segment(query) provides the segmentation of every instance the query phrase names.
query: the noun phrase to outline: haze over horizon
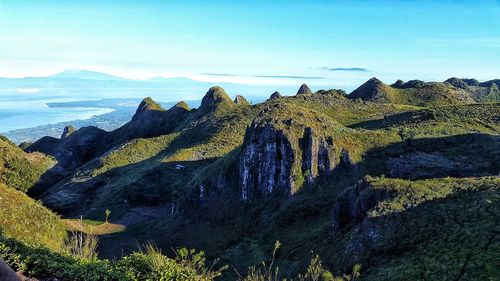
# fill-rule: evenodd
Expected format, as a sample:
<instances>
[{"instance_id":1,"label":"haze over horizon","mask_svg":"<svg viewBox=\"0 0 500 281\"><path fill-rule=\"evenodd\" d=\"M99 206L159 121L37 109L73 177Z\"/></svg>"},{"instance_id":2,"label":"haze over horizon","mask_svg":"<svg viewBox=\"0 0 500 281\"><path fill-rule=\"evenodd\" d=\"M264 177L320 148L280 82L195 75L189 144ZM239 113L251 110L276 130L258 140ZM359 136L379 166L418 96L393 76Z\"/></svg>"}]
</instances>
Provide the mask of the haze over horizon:
<instances>
[{"instance_id":1,"label":"haze over horizon","mask_svg":"<svg viewBox=\"0 0 500 281\"><path fill-rule=\"evenodd\" d=\"M40 1L34 2L1 0L0 5L0 27L2 51L0 55L0 77L46 76L70 69L83 69L102 72L127 78L144 79L157 76L170 77L185 77L199 81L253 84L297 85L303 82L313 85L330 85L351 88L374 76L389 83L399 79L417 79L440 81L453 76L486 80L500 77L500 57L498 53L500 46L500 1L483 1L471 3L466 1L384 1L374 4L367 1L345 3L340 1L237 2L225 1L214 3L194 1L182 2L148 1L141 3L130 1L88 1L84 3L55 1Z\"/></svg>"}]
</instances>

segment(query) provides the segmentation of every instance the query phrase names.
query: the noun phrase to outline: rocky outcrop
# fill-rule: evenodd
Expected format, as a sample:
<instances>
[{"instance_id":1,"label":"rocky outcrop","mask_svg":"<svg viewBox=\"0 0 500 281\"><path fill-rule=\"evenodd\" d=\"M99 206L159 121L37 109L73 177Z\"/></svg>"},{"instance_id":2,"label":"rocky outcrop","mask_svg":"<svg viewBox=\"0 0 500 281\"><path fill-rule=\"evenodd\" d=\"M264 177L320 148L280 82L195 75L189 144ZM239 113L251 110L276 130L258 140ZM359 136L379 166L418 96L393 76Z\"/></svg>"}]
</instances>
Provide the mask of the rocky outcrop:
<instances>
[{"instance_id":1,"label":"rocky outcrop","mask_svg":"<svg viewBox=\"0 0 500 281\"><path fill-rule=\"evenodd\" d=\"M338 198L334 209L332 226L335 231L339 231L346 226L355 224L360 222L367 216L367 212L376 206L380 202L389 198L390 194L384 189L375 189L367 181L362 181L355 186L347 190Z\"/></svg>"},{"instance_id":2,"label":"rocky outcrop","mask_svg":"<svg viewBox=\"0 0 500 281\"><path fill-rule=\"evenodd\" d=\"M418 151L402 155L396 158L391 158L387 160L388 164L389 176L394 178L415 179L436 178L441 177L452 176L459 177L472 174L472 167L466 164L452 161L442 156Z\"/></svg>"},{"instance_id":3,"label":"rocky outcrop","mask_svg":"<svg viewBox=\"0 0 500 281\"><path fill-rule=\"evenodd\" d=\"M250 104L243 96L239 95L237 95L234 100L234 103L238 105L250 105Z\"/></svg>"},{"instance_id":4,"label":"rocky outcrop","mask_svg":"<svg viewBox=\"0 0 500 281\"><path fill-rule=\"evenodd\" d=\"M302 140L302 171L306 178L306 182L312 184L317 176L330 174L333 170L335 166L335 158L336 160L335 150L333 142L333 138L329 137L330 138L319 137L315 136L312 128L306 128L304 132L304 136Z\"/></svg>"},{"instance_id":5,"label":"rocky outcrop","mask_svg":"<svg viewBox=\"0 0 500 281\"><path fill-rule=\"evenodd\" d=\"M275 92L271 94L270 98L267 100L276 100L282 98L282 95L277 91L275 91Z\"/></svg>"},{"instance_id":6,"label":"rocky outcrop","mask_svg":"<svg viewBox=\"0 0 500 281\"><path fill-rule=\"evenodd\" d=\"M297 95L308 95L313 94L313 93L309 87L305 84L302 84L298 90L297 93Z\"/></svg>"},{"instance_id":7,"label":"rocky outcrop","mask_svg":"<svg viewBox=\"0 0 500 281\"><path fill-rule=\"evenodd\" d=\"M305 128L303 136L299 138L295 137L285 129L279 129L272 123L254 124L247 130L240 160L240 185L241 199L246 200L275 194L281 197L290 197L300 186L303 182L297 179L304 178L305 182L312 183L318 176L327 175L333 171L338 160L333 138L316 135L312 128Z\"/></svg>"},{"instance_id":8,"label":"rocky outcrop","mask_svg":"<svg viewBox=\"0 0 500 281\"><path fill-rule=\"evenodd\" d=\"M269 124L261 125L253 124L247 131L245 138L245 142L240 161L240 185L241 199L246 200L276 194L282 197L290 197L294 186L294 179L292 175L292 169L296 156L291 144L290 139L283 130L279 130Z\"/></svg>"},{"instance_id":9,"label":"rocky outcrop","mask_svg":"<svg viewBox=\"0 0 500 281\"><path fill-rule=\"evenodd\" d=\"M77 130L72 126L70 124L69 126L65 126L63 130L63 132L61 136L61 140L63 138L65 138L69 136Z\"/></svg>"},{"instance_id":10,"label":"rocky outcrop","mask_svg":"<svg viewBox=\"0 0 500 281\"><path fill-rule=\"evenodd\" d=\"M374 77L373 77L359 87L348 95L348 98L353 99L361 99L366 101L379 102L384 103L389 102L389 99L386 88L386 85L381 81Z\"/></svg>"}]
</instances>

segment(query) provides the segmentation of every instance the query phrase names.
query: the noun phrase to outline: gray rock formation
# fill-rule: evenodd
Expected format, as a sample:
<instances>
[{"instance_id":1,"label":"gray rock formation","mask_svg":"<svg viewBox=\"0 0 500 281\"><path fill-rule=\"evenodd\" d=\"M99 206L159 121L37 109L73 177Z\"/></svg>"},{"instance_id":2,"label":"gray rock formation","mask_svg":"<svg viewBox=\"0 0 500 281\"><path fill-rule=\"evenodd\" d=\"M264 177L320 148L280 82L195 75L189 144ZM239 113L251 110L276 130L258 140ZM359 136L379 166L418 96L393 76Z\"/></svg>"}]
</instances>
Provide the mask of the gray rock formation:
<instances>
[{"instance_id":1,"label":"gray rock formation","mask_svg":"<svg viewBox=\"0 0 500 281\"><path fill-rule=\"evenodd\" d=\"M411 153L405 154L397 158L388 159L389 176L394 178L415 179L433 178L437 177L456 176L461 176L470 174L472 169L470 165L452 161L442 156L423 152L416 151Z\"/></svg>"},{"instance_id":2,"label":"gray rock formation","mask_svg":"<svg viewBox=\"0 0 500 281\"><path fill-rule=\"evenodd\" d=\"M313 93L309 87L305 84L302 84L297 92L297 95L306 95L313 94Z\"/></svg>"},{"instance_id":3,"label":"gray rock formation","mask_svg":"<svg viewBox=\"0 0 500 281\"><path fill-rule=\"evenodd\" d=\"M454 77L453 77L446 80L445 83L448 83L457 88L466 89L468 89L468 84L464 81L461 79Z\"/></svg>"},{"instance_id":4,"label":"gray rock formation","mask_svg":"<svg viewBox=\"0 0 500 281\"><path fill-rule=\"evenodd\" d=\"M312 183L318 176L330 174L334 170L337 160L333 137L316 136L312 128L305 128L303 138L294 138L285 129L278 129L271 123L258 124L254 123L247 131L240 161L240 185L241 199L246 200L266 196L273 193L283 197L290 197L303 182L295 180L304 177L307 183Z\"/></svg>"},{"instance_id":5,"label":"gray rock formation","mask_svg":"<svg viewBox=\"0 0 500 281\"><path fill-rule=\"evenodd\" d=\"M290 139L283 130L279 130L268 124L262 126L253 124L247 131L245 139L245 143L240 160L240 185L241 199L246 200L261 197L275 193L283 197L290 197L294 186L294 180L292 174L292 167L295 160L295 153L290 142Z\"/></svg>"},{"instance_id":6,"label":"gray rock formation","mask_svg":"<svg viewBox=\"0 0 500 281\"><path fill-rule=\"evenodd\" d=\"M363 181L355 186L347 190L338 198L334 209L333 218L333 224L332 224L334 231L340 231L343 227L361 222L367 215L367 212L374 207L380 202L386 199L390 196L385 190L373 188L369 183Z\"/></svg>"},{"instance_id":7,"label":"gray rock formation","mask_svg":"<svg viewBox=\"0 0 500 281\"><path fill-rule=\"evenodd\" d=\"M304 132L304 136L302 140L302 171L306 178L306 182L311 184L317 176L330 174L333 170L335 166L335 151L332 138L316 137L312 128L306 128Z\"/></svg>"}]
</instances>

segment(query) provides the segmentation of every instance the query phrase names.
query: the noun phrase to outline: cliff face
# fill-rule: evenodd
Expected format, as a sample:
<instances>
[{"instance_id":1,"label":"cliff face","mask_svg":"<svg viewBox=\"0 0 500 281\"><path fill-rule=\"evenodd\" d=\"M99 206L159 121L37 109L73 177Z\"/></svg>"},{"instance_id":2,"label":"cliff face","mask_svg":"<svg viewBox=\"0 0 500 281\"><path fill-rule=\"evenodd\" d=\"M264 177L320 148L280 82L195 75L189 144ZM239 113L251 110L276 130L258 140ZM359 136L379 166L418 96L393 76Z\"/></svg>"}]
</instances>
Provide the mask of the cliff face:
<instances>
[{"instance_id":1,"label":"cliff face","mask_svg":"<svg viewBox=\"0 0 500 281\"><path fill-rule=\"evenodd\" d=\"M307 127L304 131L304 136L302 140L302 150L303 154L302 165L302 173L305 175L307 183L312 184L317 176L330 174L334 170L336 155L332 136L327 138L315 136L313 128Z\"/></svg>"},{"instance_id":2,"label":"cliff face","mask_svg":"<svg viewBox=\"0 0 500 281\"><path fill-rule=\"evenodd\" d=\"M240 182L241 198L244 200L251 199L275 193L281 196L286 197L290 197L294 186L294 179L292 175L292 167L296 157L295 153L292 148L289 137L281 130L274 128L270 125L258 126L260 125L255 125L247 131L246 140L247 145L244 147L240 162Z\"/></svg>"},{"instance_id":3,"label":"cliff face","mask_svg":"<svg viewBox=\"0 0 500 281\"><path fill-rule=\"evenodd\" d=\"M246 200L275 194L281 197L290 197L302 184L302 178L311 185L318 176L330 174L334 169L337 162L337 155L332 137L325 137L316 135L311 127L305 127L302 138L297 138L289 131L285 129L278 129L272 123L253 124L247 131L240 161L240 185L241 199Z\"/></svg>"}]
</instances>

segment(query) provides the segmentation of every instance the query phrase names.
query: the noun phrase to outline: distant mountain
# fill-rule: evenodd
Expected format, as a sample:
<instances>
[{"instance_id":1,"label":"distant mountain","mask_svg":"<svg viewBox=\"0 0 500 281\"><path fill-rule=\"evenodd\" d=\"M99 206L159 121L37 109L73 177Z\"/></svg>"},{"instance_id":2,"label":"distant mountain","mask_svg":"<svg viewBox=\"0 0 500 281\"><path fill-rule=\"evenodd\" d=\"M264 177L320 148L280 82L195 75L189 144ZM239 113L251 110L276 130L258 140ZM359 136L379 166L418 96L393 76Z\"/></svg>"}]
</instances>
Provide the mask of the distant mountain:
<instances>
[{"instance_id":1,"label":"distant mountain","mask_svg":"<svg viewBox=\"0 0 500 281\"><path fill-rule=\"evenodd\" d=\"M94 71L84 70L67 70L50 76L48 77L55 78L73 78L87 80L110 80L121 81L128 80L128 79L104 73Z\"/></svg>"},{"instance_id":2,"label":"distant mountain","mask_svg":"<svg viewBox=\"0 0 500 281\"><path fill-rule=\"evenodd\" d=\"M399 80L395 83L391 85L385 84L377 78L373 77L349 94L347 98L382 103L388 103L412 105L420 106L454 104L470 104L480 102L498 102L500 99L500 92L496 83L497 80L492 80L481 83L474 79L467 79L451 78L443 82L427 82L419 80L411 80L406 82Z\"/></svg>"}]
</instances>

